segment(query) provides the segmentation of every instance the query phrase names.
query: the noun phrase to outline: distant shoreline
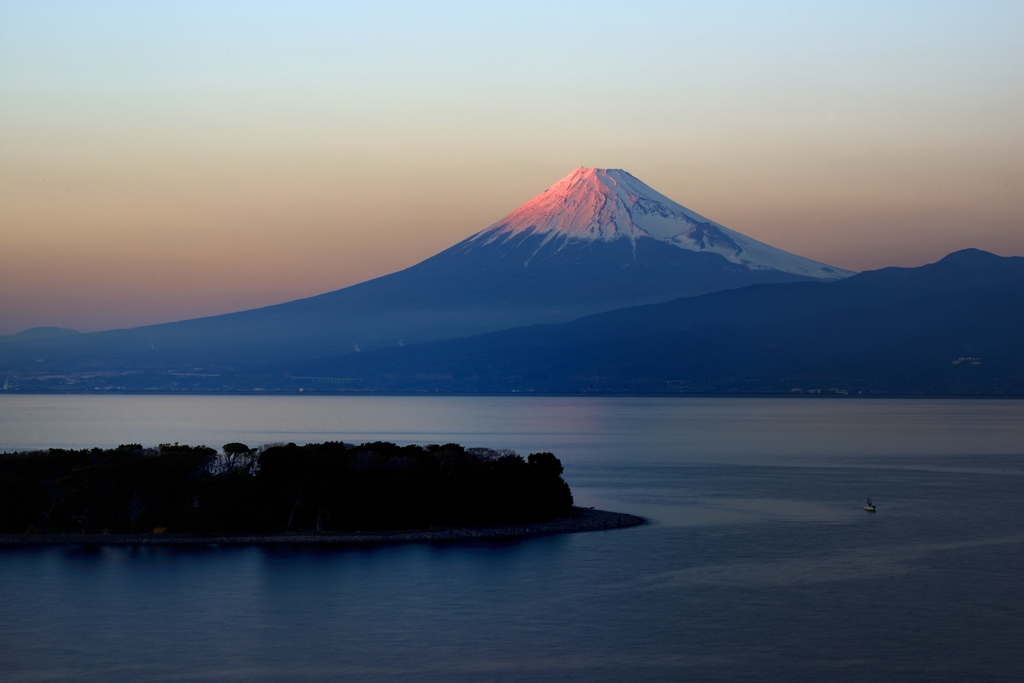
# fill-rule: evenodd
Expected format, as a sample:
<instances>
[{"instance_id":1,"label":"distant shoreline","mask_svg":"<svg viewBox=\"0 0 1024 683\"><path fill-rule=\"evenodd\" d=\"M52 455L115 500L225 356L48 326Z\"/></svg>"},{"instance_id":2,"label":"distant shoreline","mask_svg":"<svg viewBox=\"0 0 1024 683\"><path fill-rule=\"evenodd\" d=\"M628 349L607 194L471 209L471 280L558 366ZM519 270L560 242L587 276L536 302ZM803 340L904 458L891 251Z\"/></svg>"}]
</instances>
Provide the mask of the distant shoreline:
<instances>
[{"instance_id":1,"label":"distant shoreline","mask_svg":"<svg viewBox=\"0 0 1024 683\"><path fill-rule=\"evenodd\" d=\"M83 391L46 391L10 389L0 391L0 396L169 396L267 397L425 397L429 398L446 397L507 397L581 398L750 398L808 400L838 399L842 400L913 399L959 400L968 399L991 400L1024 400L1024 393L966 393L962 394L944 393L892 393L848 394L774 392L686 392L610 392L588 391L572 393L523 391L493 392L426 392L422 391L398 392L352 391L327 392L286 390L194 391L135 390Z\"/></svg>"},{"instance_id":2,"label":"distant shoreline","mask_svg":"<svg viewBox=\"0 0 1024 683\"><path fill-rule=\"evenodd\" d=\"M573 506L569 515L548 521L487 527L446 528L399 531L336 533L230 534L208 536L192 534L62 534L38 535L32 534L0 535L0 547L29 546L75 545L132 546L138 545L181 546L212 545L323 545L344 546L377 545L405 543L437 543L478 540L504 540L535 536L628 528L645 524L647 520L640 516Z\"/></svg>"}]
</instances>

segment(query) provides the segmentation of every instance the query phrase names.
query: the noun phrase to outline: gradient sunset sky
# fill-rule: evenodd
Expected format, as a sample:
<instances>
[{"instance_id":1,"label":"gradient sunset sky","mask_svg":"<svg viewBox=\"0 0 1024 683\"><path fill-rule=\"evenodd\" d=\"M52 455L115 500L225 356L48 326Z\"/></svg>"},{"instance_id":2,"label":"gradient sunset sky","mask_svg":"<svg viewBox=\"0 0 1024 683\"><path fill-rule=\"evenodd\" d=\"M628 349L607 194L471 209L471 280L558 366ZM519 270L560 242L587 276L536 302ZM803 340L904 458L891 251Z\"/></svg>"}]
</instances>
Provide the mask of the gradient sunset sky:
<instances>
[{"instance_id":1,"label":"gradient sunset sky","mask_svg":"<svg viewBox=\"0 0 1024 683\"><path fill-rule=\"evenodd\" d=\"M43 324L94 330L182 319L275 303L328 291L412 265L494 222L580 166L623 168L685 206L746 235L811 258L854 270L931 262L958 248L977 247L1005 255L1024 255L1024 3L514 3L203 3L4 2L0 11L0 335Z\"/></svg>"}]
</instances>

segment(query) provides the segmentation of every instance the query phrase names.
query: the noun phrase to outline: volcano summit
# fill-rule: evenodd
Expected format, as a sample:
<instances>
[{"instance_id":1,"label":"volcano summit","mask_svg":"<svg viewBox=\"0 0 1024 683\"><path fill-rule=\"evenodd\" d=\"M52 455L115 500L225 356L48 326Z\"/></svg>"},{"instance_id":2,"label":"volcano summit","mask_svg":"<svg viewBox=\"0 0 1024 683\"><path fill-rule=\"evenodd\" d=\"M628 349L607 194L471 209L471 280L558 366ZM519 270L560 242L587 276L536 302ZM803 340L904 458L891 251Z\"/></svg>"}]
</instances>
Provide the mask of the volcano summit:
<instances>
[{"instance_id":1,"label":"volcano summit","mask_svg":"<svg viewBox=\"0 0 1024 683\"><path fill-rule=\"evenodd\" d=\"M622 169L601 169L581 167L541 194L500 221L462 243L464 253L491 246L524 252L532 250L522 266L528 269L531 263L545 260L565 249L591 242L613 243L625 239L633 249L632 262L640 266L635 250L639 241L654 240L688 251L719 255L732 264L741 265L752 271L762 270L826 280L843 278L853 273L788 253L752 239L707 219L664 196ZM630 265L628 255L623 265Z\"/></svg>"},{"instance_id":2,"label":"volcano summit","mask_svg":"<svg viewBox=\"0 0 1024 683\"><path fill-rule=\"evenodd\" d=\"M579 168L537 197L475 235L408 269L329 293L274 306L206 318L129 329L44 339L8 338L0 343L0 370L46 372L122 370L236 372L282 362L332 356L369 349L457 337L531 324L562 322L588 314L763 283L842 279L852 273L771 247L713 222L669 199L623 170Z\"/></svg>"}]
</instances>

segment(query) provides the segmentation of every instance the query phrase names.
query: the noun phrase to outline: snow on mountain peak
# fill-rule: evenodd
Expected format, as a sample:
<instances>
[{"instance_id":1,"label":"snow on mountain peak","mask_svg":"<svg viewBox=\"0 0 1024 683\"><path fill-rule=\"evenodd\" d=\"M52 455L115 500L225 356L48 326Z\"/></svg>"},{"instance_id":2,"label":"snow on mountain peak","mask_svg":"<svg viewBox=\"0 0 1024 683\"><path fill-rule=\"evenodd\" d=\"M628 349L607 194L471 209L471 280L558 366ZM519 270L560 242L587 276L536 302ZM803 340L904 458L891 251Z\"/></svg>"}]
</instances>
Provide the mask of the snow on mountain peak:
<instances>
[{"instance_id":1,"label":"snow on mountain peak","mask_svg":"<svg viewBox=\"0 0 1024 683\"><path fill-rule=\"evenodd\" d=\"M624 170L580 167L541 194L468 240L468 246L507 242L519 238L542 236L540 247L555 239L559 249L575 242L588 241L652 238L689 251L717 253L733 263L745 265L752 270L769 269L821 279L839 279L853 273L783 251L731 230L692 211L661 194Z\"/></svg>"}]
</instances>

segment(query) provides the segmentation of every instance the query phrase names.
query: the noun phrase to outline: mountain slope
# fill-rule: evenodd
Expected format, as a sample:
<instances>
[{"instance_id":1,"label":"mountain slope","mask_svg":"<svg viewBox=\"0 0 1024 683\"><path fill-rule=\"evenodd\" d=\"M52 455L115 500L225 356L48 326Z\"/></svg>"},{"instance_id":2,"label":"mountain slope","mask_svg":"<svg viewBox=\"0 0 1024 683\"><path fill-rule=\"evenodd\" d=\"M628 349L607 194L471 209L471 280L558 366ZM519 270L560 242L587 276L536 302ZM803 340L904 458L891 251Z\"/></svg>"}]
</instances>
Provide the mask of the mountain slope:
<instances>
[{"instance_id":1,"label":"mountain slope","mask_svg":"<svg viewBox=\"0 0 1024 683\"><path fill-rule=\"evenodd\" d=\"M557 325L527 327L463 339L302 364L290 369L296 376L351 377L350 387L382 390L511 391L788 391L793 388L923 393L1024 392L1024 257L1004 258L975 250L964 250L921 268L889 268L860 274L839 282L778 284L751 287L604 313Z\"/></svg>"},{"instance_id":2,"label":"mountain slope","mask_svg":"<svg viewBox=\"0 0 1024 683\"><path fill-rule=\"evenodd\" d=\"M77 372L186 371L245 372L268 363L315 358L463 336L531 324L559 322L598 312L762 283L835 280L848 276L848 272L778 250L708 220L661 195L622 170L579 169L499 222L411 268L334 292L274 306L225 315L138 328L47 339L8 338L0 343L0 371L39 374Z\"/></svg>"}]
</instances>

